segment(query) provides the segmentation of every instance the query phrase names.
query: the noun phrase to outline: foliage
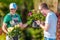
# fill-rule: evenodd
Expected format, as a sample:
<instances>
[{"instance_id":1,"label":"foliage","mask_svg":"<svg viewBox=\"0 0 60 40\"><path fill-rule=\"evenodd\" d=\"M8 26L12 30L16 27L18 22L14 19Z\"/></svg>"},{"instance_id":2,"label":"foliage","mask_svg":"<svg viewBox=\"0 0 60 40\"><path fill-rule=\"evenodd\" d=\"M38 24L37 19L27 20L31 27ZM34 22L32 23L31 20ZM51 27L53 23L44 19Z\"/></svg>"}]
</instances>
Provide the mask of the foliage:
<instances>
[{"instance_id":1,"label":"foliage","mask_svg":"<svg viewBox=\"0 0 60 40\"><path fill-rule=\"evenodd\" d=\"M23 39L24 36L23 35L22 31L24 31L19 27L19 25L16 25L13 27L8 28L8 35L10 37L18 36L21 39L22 38ZM23 37L22 37L23 36Z\"/></svg>"},{"instance_id":2,"label":"foliage","mask_svg":"<svg viewBox=\"0 0 60 40\"><path fill-rule=\"evenodd\" d=\"M43 31L41 28L38 28L28 27L25 32L26 32L26 34L28 38L28 39L33 40L43 40L43 34L44 36Z\"/></svg>"},{"instance_id":3,"label":"foliage","mask_svg":"<svg viewBox=\"0 0 60 40\"><path fill-rule=\"evenodd\" d=\"M19 13L23 12L21 11L26 8L28 11L32 9L33 9L34 5L33 7L33 1L32 0L28 1L30 0L0 0L0 9L2 12L0 12L0 14L2 14L3 13L3 16L7 14L9 11L9 4L13 2L15 2L17 4L18 8L17 13L21 14ZM1 17L2 15L0 15Z\"/></svg>"},{"instance_id":4,"label":"foliage","mask_svg":"<svg viewBox=\"0 0 60 40\"><path fill-rule=\"evenodd\" d=\"M31 39L29 40L44 40L43 36L44 34L43 33L43 29L39 27L28 27L26 30L26 34L29 39L27 39L27 40ZM34 19L35 20L45 21L45 17L43 16L41 12L37 11L33 11L35 10L31 11L28 13L27 24L31 26L31 25Z\"/></svg>"},{"instance_id":5,"label":"foliage","mask_svg":"<svg viewBox=\"0 0 60 40\"><path fill-rule=\"evenodd\" d=\"M1 16L0 20L0 24L1 22L0 27L3 25L1 25L3 20L3 18L8 12L9 14L9 4L13 2L15 2L16 3L18 7L17 12L21 17L21 18L23 21L21 22L25 21L22 19L25 18L25 20L28 12L28 11L33 9L34 8L33 1L34 0L0 0L0 18ZM24 9L26 9L25 12L24 11L23 13ZM23 15L26 14L25 16ZM26 10L27 10L27 11L26 12Z\"/></svg>"},{"instance_id":6,"label":"foliage","mask_svg":"<svg viewBox=\"0 0 60 40\"><path fill-rule=\"evenodd\" d=\"M9 30L8 28L8 33L9 37L13 37L17 35L18 35L20 40L26 40L24 39L29 40L27 39L32 40L43 40L43 31L40 27L36 28L30 27L23 29L19 28L19 26L17 25L13 27L12 26ZM26 37L27 37L27 38L26 39Z\"/></svg>"},{"instance_id":7,"label":"foliage","mask_svg":"<svg viewBox=\"0 0 60 40\"><path fill-rule=\"evenodd\" d=\"M30 25L34 19L35 20L45 21L45 17L43 16L41 12L37 12L33 11L28 15L27 21L27 25L28 23Z\"/></svg>"},{"instance_id":8,"label":"foliage","mask_svg":"<svg viewBox=\"0 0 60 40\"><path fill-rule=\"evenodd\" d=\"M42 40L43 38L43 30L40 28L34 28L30 27L32 28L29 27L23 30L17 26L13 27L12 27L10 32L8 32L8 35L12 37L18 35L19 35L20 38L18 39L23 40L28 39L31 40L29 39L34 40ZM22 10L26 8L28 11L33 9L34 8L33 1L34 0L0 0L0 6L1 4L0 9L0 16L4 17L9 11L9 5L11 2L15 2L18 6L17 14L18 12L20 14L22 11ZM28 16L27 20L27 24L29 24L29 26L32 22L32 20L44 20L45 16L44 18L43 15L40 13L38 13L34 11L31 12L33 13L32 16ZM27 15L27 12L26 13Z\"/></svg>"}]
</instances>

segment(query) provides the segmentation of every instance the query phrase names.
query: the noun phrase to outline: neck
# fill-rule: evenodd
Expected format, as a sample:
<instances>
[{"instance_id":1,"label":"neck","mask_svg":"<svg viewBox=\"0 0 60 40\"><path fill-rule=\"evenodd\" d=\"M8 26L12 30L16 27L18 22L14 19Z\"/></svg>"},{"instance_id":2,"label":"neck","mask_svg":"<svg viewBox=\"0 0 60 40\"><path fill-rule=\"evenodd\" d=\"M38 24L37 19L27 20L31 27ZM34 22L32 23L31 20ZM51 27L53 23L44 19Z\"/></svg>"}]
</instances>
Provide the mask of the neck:
<instances>
[{"instance_id":1,"label":"neck","mask_svg":"<svg viewBox=\"0 0 60 40\"><path fill-rule=\"evenodd\" d=\"M46 13L47 14L51 11L49 10L47 10Z\"/></svg>"},{"instance_id":2,"label":"neck","mask_svg":"<svg viewBox=\"0 0 60 40\"><path fill-rule=\"evenodd\" d=\"M15 13L10 12L10 14L14 15Z\"/></svg>"}]
</instances>

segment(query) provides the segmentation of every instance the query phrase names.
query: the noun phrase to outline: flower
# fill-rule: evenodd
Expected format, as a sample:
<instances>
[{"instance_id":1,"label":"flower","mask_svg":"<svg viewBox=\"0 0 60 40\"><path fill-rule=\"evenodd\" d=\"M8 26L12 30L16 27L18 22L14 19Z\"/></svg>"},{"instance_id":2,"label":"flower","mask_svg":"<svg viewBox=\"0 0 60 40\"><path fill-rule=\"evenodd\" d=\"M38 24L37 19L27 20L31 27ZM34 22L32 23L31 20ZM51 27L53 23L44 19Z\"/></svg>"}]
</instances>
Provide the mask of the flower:
<instances>
[{"instance_id":1,"label":"flower","mask_svg":"<svg viewBox=\"0 0 60 40\"><path fill-rule=\"evenodd\" d=\"M32 14L32 12L30 12L29 11L28 16L31 16Z\"/></svg>"}]
</instances>

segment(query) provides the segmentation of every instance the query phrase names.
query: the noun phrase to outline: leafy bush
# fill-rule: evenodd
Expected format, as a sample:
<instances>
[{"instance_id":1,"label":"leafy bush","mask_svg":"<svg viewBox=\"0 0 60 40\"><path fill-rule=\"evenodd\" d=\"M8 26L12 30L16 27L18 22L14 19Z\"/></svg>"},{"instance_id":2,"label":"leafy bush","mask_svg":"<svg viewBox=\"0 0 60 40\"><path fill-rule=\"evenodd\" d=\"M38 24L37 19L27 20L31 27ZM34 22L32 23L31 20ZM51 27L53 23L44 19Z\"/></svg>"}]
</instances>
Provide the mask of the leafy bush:
<instances>
[{"instance_id":1,"label":"leafy bush","mask_svg":"<svg viewBox=\"0 0 60 40\"><path fill-rule=\"evenodd\" d=\"M43 31L40 27L36 28L30 27L23 29L22 29L18 26L13 26L15 27L10 27L12 28L8 29L8 35L9 37L13 37L18 35L19 39L22 40L42 40L43 38Z\"/></svg>"},{"instance_id":2,"label":"leafy bush","mask_svg":"<svg viewBox=\"0 0 60 40\"><path fill-rule=\"evenodd\" d=\"M33 11L32 11L28 13L27 24L31 26L31 28L27 28L27 29L26 33L29 38L28 40L30 39L33 40L44 40L43 31L43 29L39 27L32 27L32 25L31 25L33 22L33 20L39 20L43 22L45 21L45 17L43 16L41 12Z\"/></svg>"},{"instance_id":3,"label":"leafy bush","mask_svg":"<svg viewBox=\"0 0 60 40\"><path fill-rule=\"evenodd\" d=\"M27 37L29 37L25 40L30 40L28 39L33 40L43 40L43 34L44 36L43 31L41 28L38 28L28 27L25 32Z\"/></svg>"},{"instance_id":4,"label":"leafy bush","mask_svg":"<svg viewBox=\"0 0 60 40\"><path fill-rule=\"evenodd\" d=\"M23 39L24 36L22 31L24 31L18 26L20 25L16 25L13 27L8 28L8 35L9 37L13 37L18 36L20 38L18 39Z\"/></svg>"},{"instance_id":5,"label":"leafy bush","mask_svg":"<svg viewBox=\"0 0 60 40\"><path fill-rule=\"evenodd\" d=\"M31 24L33 20L37 20L44 21L45 19L45 18L42 14L41 12L37 12L33 11L29 13L28 12L27 24L31 25L29 24Z\"/></svg>"}]
</instances>

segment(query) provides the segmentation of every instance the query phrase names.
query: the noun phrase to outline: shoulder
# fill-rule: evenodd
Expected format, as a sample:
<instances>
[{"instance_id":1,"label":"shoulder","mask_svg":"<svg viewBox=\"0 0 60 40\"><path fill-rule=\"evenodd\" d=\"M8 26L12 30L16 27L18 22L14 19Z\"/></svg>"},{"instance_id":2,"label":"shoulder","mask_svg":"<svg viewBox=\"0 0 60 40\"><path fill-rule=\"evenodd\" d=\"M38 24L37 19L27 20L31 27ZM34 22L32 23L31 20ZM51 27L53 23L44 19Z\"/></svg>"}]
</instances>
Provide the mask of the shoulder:
<instances>
[{"instance_id":1,"label":"shoulder","mask_svg":"<svg viewBox=\"0 0 60 40\"><path fill-rule=\"evenodd\" d=\"M20 17L20 15L16 13L15 15L19 17Z\"/></svg>"},{"instance_id":2,"label":"shoulder","mask_svg":"<svg viewBox=\"0 0 60 40\"><path fill-rule=\"evenodd\" d=\"M47 17L51 17L56 16L54 12L49 12L47 15Z\"/></svg>"},{"instance_id":3,"label":"shoulder","mask_svg":"<svg viewBox=\"0 0 60 40\"><path fill-rule=\"evenodd\" d=\"M11 15L9 13L5 15L5 17L9 17Z\"/></svg>"},{"instance_id":4,"label":"shoulder","mask_svg":"<svg viewBox=\"0 0 60 40\"><path fill-rule=\"evenodd\" d=\"M10 14L6 14L3 21L6 22L9 20L10 20Z\"/></svg>"},{"instance_id":5,"label":"shoulder","mask_svg":"<svg viewBox=\"0 0 60 40\"><path fill-rule=\"evenodd\" d=\"M6 19L11 18L11 15L9 13L5 15L4 18Z\"/></svg>"},{"instance_id":6,"label":"shoulder","mask_svg":"<svg viewBox=\"0 0 60 40\"><path fill-rule=\"evenodd\" d=\"M57 15L53 12L48 13L49 16L55 16Z\"/></svg>"},{"instance_id":7,"label":"shoulder","mask_svg":"<svg viewBox=\"0 0 60 40\"><path fill-rule=\"evenodd\" d=\"M12 16L10 15L12 14L8 13L4 16Z\"/></svg>"},{"instance_id":8,"label":"shoulder","mask_svg":"<svg viewBox=\"0 0 60 40\"><path fill-rule=\"evenodd\" d=\"M50 12L47 16L47 18L55 20L56 18L57 20L57 17L55 13L54 12Z\"/></svg>"}]
</instances>

